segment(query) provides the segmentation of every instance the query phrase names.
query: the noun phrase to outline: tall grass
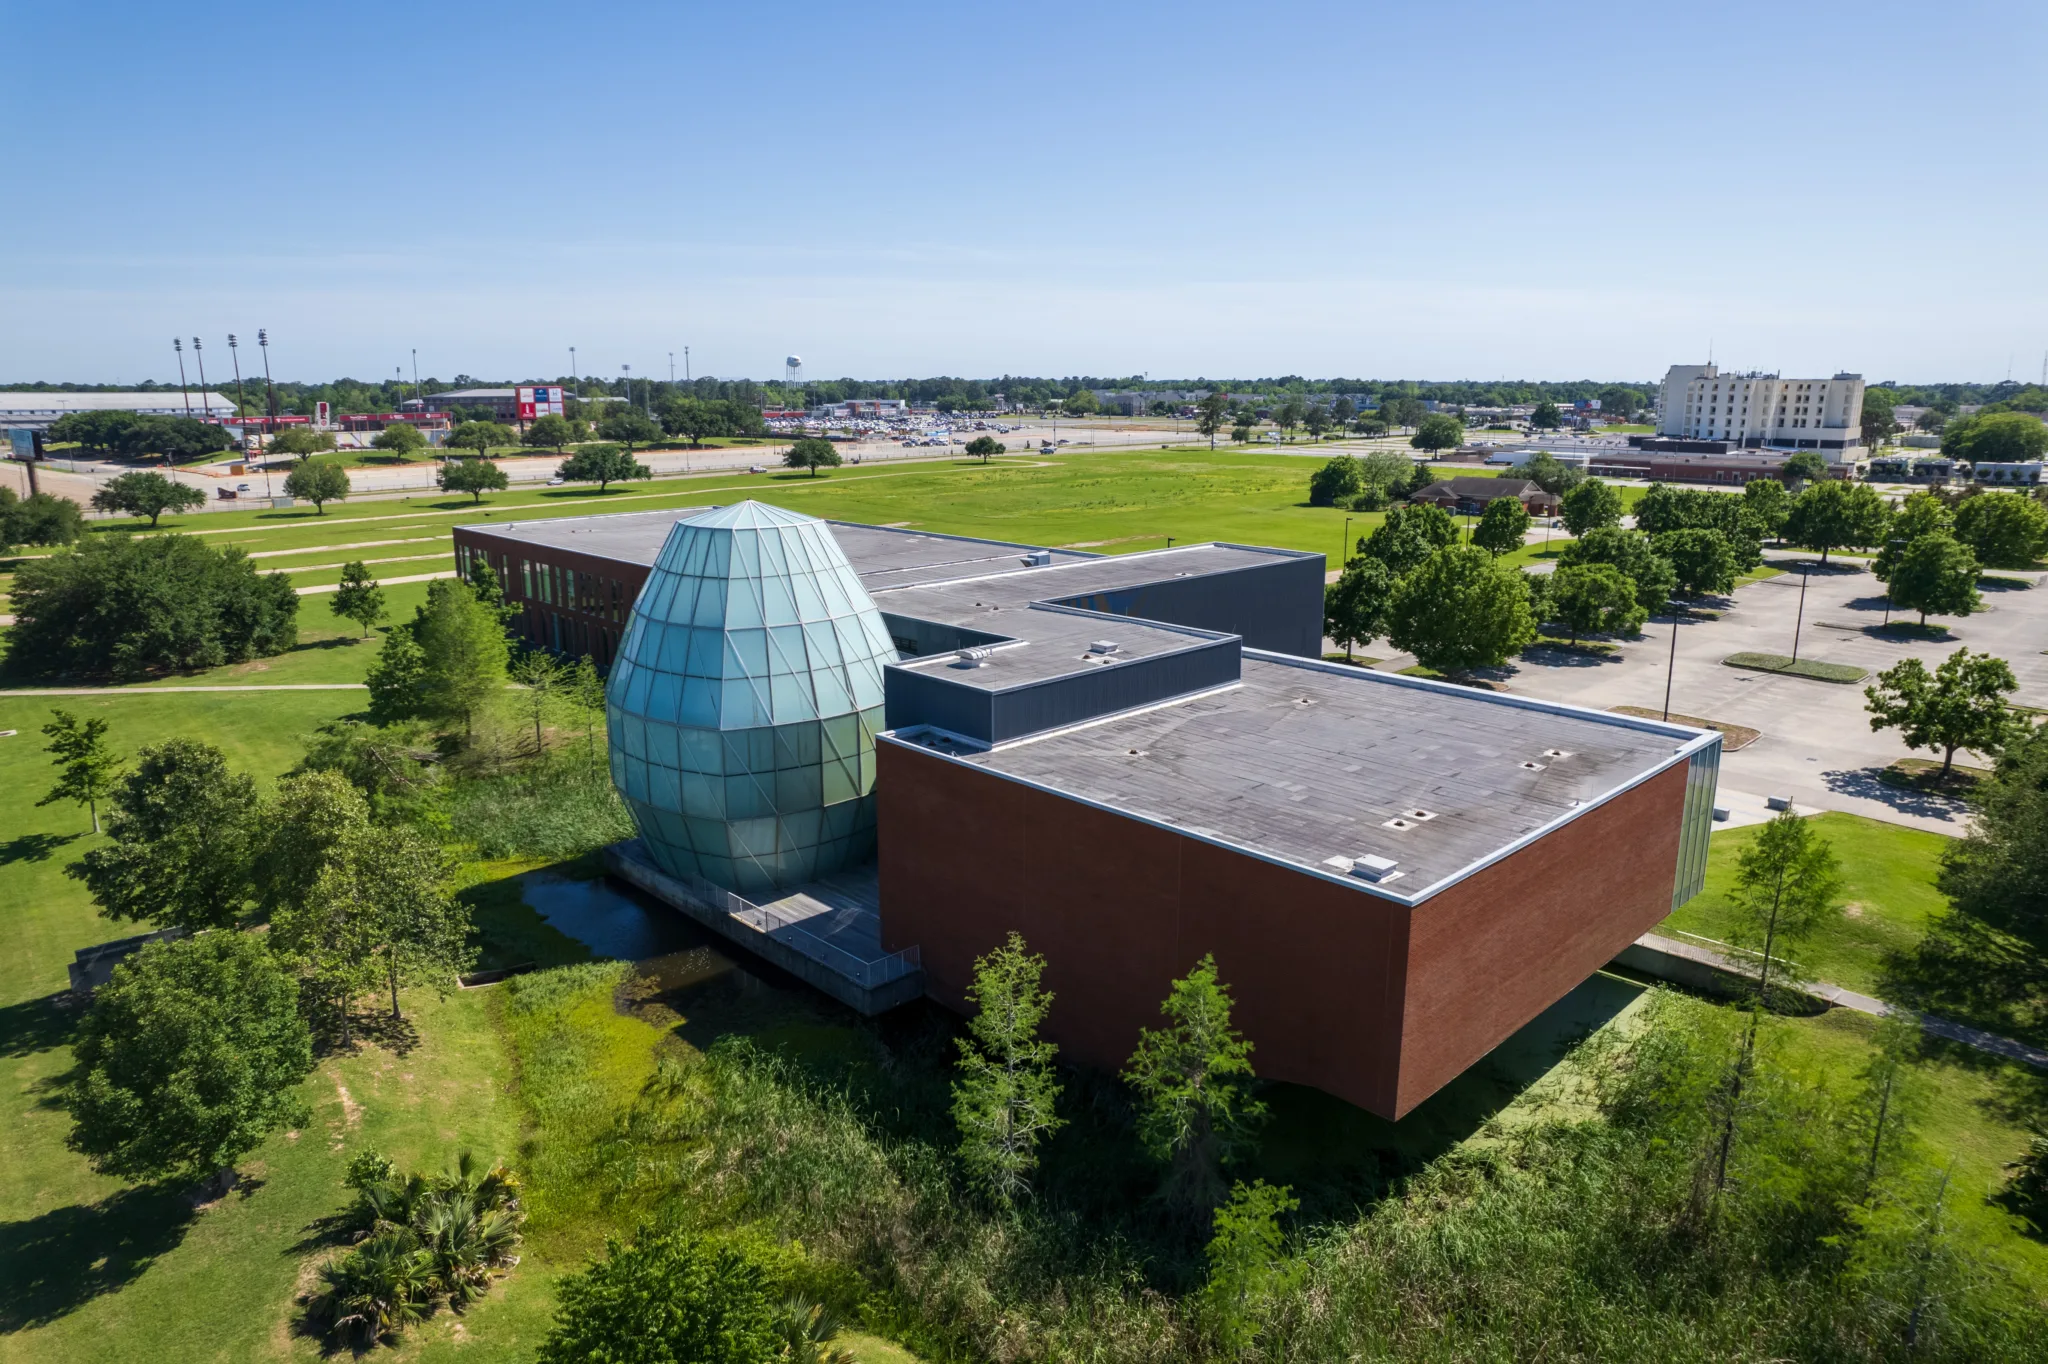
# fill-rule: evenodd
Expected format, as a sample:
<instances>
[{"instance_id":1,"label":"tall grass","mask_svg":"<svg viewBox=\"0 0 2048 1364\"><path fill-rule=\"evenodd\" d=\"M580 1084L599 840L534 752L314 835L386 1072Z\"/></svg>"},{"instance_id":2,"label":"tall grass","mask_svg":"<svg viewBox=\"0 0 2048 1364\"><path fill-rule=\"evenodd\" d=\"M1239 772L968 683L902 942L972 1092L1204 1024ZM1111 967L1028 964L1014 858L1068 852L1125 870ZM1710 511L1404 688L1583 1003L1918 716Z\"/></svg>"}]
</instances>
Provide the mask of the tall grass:
<instances>
[{"instance_id":1,"label":"tall grass","mask_svg":"<svg viewBox=\"0 0 2048 1364\"><path fill-rule=\"evenodd\" d=\"M1933 1175L1912 1160L1886 1160L1881 1178L1868 1181L1861 1093L1797 1071L1776 1057L1767 1025L1759 1063L1742 1092L1726 1182L1714 1178L1743 1015L1665 996L1632 1042L1597 1037L1574 1058L1600 1102L1598 1115L1519 1129L1452 1149L1362 1210L1290 1228L1297 1273L1261 1304L1249 1359L1982 1361L2048 1359L2048 1316L1938 1228ZM1116 1153L1135 1147L1129 1116L1103 1084L1078 1077L1068 1091L1076 1127L1051 1149L1040 1199L1014 1212L987 1206L967 1190L944 1116L945 1050L916 1035L876 1041L874 1061L818 1066L729 1037L702 1053L666 1054L629 1096L630 1070L598 1061L610 1043L559 1040L616 981L616 967L587 967L523 979L506 1006L542 1143L531 1185L541 1203L558 1184L586 1186L561 1198L631 1218L658 1215L707 1230L743 1228L801 1241L810 1254L854 1270L867 1285L866 1317L934 1359L1172 1361L1222 1358L1193 1308L1202 1239L1151 1206Z\"/></svg>"},{"instance_id":2,"label":"tall grass","mask_svg":"<svg viewBox=\"0 0 2048 1364\"><path fill-rule=\"evenodd\" d=\"M491 859L519 857L567 859L634 835L630 813L613 788L601 748L594 761L580 746L569 746L490 774L460 779L446 797L451 837L474 847L479 858Z\"/></svg>"}]
</instances>

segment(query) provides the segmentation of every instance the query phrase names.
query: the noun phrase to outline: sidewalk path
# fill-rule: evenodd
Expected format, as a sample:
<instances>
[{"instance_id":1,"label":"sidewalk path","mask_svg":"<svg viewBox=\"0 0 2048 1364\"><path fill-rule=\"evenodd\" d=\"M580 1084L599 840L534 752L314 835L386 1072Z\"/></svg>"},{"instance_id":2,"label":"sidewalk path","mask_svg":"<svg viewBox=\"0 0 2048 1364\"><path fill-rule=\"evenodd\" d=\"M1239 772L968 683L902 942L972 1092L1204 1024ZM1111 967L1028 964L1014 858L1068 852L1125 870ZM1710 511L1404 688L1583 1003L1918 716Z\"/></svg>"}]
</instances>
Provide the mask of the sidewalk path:
<instances>
[{"instance_id":1,"label":"sidewalk path","mask_svg":"<svg viewBox=\"0 0 2048 1364\"><path fill-rule=\"evenodd\" d=\"M1713 977L1754 978L1752 965L1714 950L1651 933L1642 936L1616 959L1617 965L1699 989ZM2041 1070L2048 1070L2048 1050L1927 1014L1917 1014L1921 1028L1929 1034ZM1876 998L1823 982L1805 982L1796 988L1833 1006L1880 1017L1896 1012L1898 1007Z\"/></svg>"},{"instance_id":2,"label":"sidewalk path","mask_svg":"<svg viewBox=\"0 0 2048 1364\"><path fill-rule=\"evenodd\" d=\"M457 577L459 572L451 569L427 574L391 577L378 580L378 586L389 586ZM296 595L303 596L336 592L340 584L329 584L296 588Z\"/></svg>"}]
</instances>

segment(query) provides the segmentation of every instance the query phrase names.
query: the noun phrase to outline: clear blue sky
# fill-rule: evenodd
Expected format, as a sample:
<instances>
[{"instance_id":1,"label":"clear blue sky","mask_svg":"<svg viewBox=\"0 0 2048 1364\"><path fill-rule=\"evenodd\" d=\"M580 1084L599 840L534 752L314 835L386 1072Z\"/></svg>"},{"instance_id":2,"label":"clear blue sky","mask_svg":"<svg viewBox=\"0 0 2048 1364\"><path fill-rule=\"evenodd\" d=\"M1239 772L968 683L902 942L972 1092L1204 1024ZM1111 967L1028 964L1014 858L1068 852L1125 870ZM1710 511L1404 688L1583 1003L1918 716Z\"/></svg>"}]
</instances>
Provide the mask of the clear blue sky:
<instances>
[{"instance_id":1,"label":"clear blue sky","mask_svg":"<svg viewBox=\"0 0 2048 1364\"><path fill-rule=\"evenodd\" d=\"M2042 64L2048 9L2037 3L1407 4L666 5L13 3L0 101L9 172L0 235L0 379L134 380L175 374L169 338L198 334L225 369L224 333L270 328L278 370L293 377L389 375L417 346L423 373L514 377L582 371L659 373L688 344L696 373L767 377L795 350L812 377L1024 373L1644 378L1708 352L1727 365L1918 380L2038 378L2048 342Z\"/></svg>"}]
</instances>

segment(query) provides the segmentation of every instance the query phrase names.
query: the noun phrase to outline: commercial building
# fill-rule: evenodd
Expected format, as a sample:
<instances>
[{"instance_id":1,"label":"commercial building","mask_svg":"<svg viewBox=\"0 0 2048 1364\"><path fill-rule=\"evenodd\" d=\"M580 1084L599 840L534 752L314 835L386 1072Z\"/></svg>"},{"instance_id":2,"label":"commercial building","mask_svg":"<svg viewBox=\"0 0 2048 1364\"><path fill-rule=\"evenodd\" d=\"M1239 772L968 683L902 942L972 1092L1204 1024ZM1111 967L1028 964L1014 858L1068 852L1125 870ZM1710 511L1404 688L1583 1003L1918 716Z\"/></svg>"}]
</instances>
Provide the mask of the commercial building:
<instances>
[{"instance_id":1,"label":"commercial building","mask_svg":"<svg viewBox=\"0 0 2048 1364\"><path fill-rule=\"evenodd\" d=\"M1860 375L1840 372L1830 379L1787 379L1759 372L1723 374L1714 364L1671 366L1660 388L1658 438L1720 442L1728 449L1759 447L1820 450L1832 460L1850 459L1861 444L1861 421L1865 384Z\"/></svg>"},{"instance_id":2,"label":"commercial building","mask_svg":"<svg viewBox=\"0 0 2048 1364\"><path fill-rule=\"evenodd\" d=\"M1726 485L1739 488L1754 479L1780 477L1790 452L1748 453L1727 443L1659 440L1637 436L1629 438L1634 448L1625 448L1593 456L1588 462L1588 472L1594 477L1643 479L1660 482L1689 482ZM1849 464L1829 462L1827 473L1834 478L1848 478L1853 470Z\"/></svg>"},{"instance_id":3,"label":"commercial building","mask_svg":"<svg viewBox=\"0 0 2048 1364\"><path fill-rule=\"evenodd\" d=\"M501 422L517 422L520 418L520 390L514 387L461 389L426 395L425 405L444 412L459 407L473 413L480 411L488 413L488 419Z\"/></svg>"},{"instance_id":4,"label":"commercial building","mask_svg":"<svg viewBox=\"0 0 2048 1364\"><path fill-rule=\"evenodd\" d=\"M1980 461L1970 464L1970 475L1973 481L1981 486L1997 488L2037 488L2041 486L2044 462L2037 460L2020 462L2000 462Z\"/></svg>"},{"instance_id":5,"label":"commercial building","mask_svg":"<svg viewBox=\"0 0 2048 1364\"><path fill-rule=\"evenodd\" d=\"M1173 980L1213 953L1262 1076L1312 1085L1388 1118L1404 1115L1624 949L1701 886L1721 739L1710 732L1322 662L1322 555L1209 543L1112 557L814 519L745 502L731 507L456 527L458 565L493 564L531 640L607 642L612 772L641 833L610 858L614 870L864 1008L920 993L962 1009L975 961L1016 930L1047 960L1048 1033L1073 1060L1110 1068L1125 1061Z\"/></svg>"},{"instance_id":6,"label":"commercial building","mask_svg":"<svg viewBox=\"0 0 2048 1364\"><path fill-rule=\"evenodd\" d=\"M220 421L235 414L236 404L224 395L209 390L186 393L176 389L158 389L147 391L115 392L0 392L0 428L46 431L57 419L75 412L126 411L153 416L190 416L199 420Z\"/></svg>"},{"instance_id":7,"label":"commercial building","mask_svg":"<svg viewBox=\"0 0 2048 1364\"><path fill-rule=\"evenodd\" d=\"M1468 515L1483 514L1488 503L1503 498L1515 498L1530 515L1554 515L1560 507L1559 499L1531 480L1502 477L1474 477L1453 478L1428 485L1410 496L1408 501L1438 506L1455 514Z\"/></svg>"}]
</instances>

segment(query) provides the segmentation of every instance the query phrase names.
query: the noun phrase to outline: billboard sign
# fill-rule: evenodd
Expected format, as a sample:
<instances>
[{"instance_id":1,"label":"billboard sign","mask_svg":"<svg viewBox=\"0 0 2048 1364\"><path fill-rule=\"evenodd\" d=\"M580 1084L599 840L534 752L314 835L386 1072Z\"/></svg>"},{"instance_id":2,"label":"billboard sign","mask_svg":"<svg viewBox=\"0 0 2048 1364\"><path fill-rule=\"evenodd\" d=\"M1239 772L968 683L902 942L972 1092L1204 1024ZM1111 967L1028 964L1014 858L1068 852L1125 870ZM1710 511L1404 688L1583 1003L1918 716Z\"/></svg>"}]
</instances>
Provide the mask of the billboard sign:
<instances>
[{"instance_id":1,"label":"billboard sign","mask_svg":"<svg viewBox=\"0 0 2048 1364\"><path fill-rule=\"evenodd\" d=\"M330 404L325 401L319 401L315 403L314 425L319 429L327 429L331 424L331 411Z\"/></svg>"},{"instance_id":2,"label":"billboard sign","mask_svg":"<svg viewBox=\"0 0 2048 1364\"><path fill-rule=\"evenodd\" d=\"M517 386L517 415L519 420L526 421L549 415L565 416L565 389L561 386Z\"/></svg>"},{"instance_id":3,"label":"billboard sign","mask_svg":"<svg viewBox=\"0 0 2048 1364\"><path fill-rule=\"evenodd\" d=\"M10 444L10 457L17 461L32 462L35 458L34 430L25 428L14 428L7 432Z\"/></svg>"}]
</instances>

